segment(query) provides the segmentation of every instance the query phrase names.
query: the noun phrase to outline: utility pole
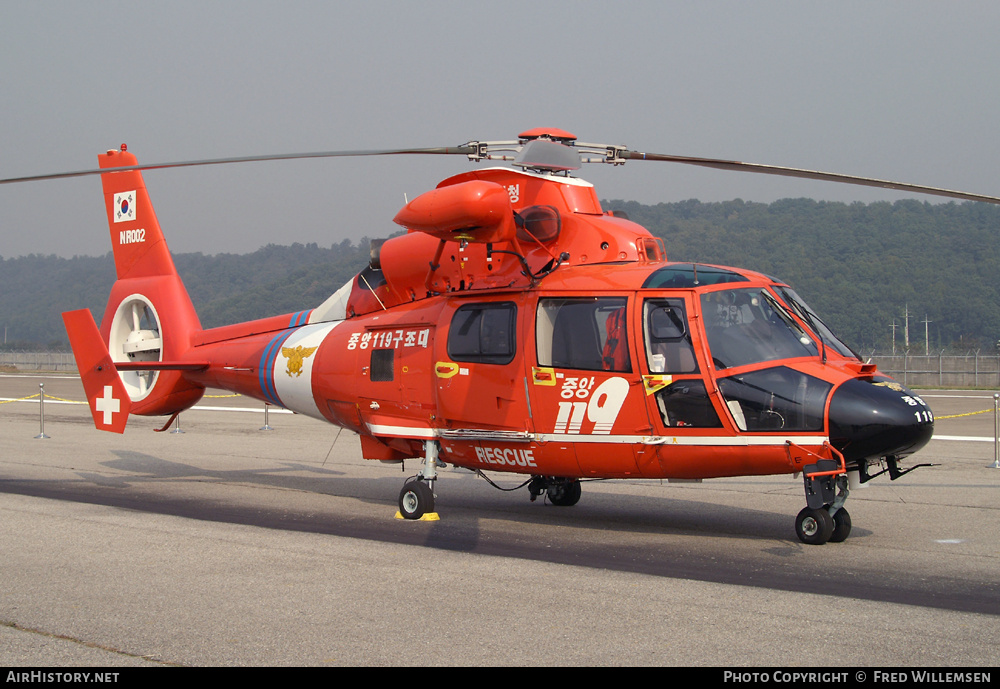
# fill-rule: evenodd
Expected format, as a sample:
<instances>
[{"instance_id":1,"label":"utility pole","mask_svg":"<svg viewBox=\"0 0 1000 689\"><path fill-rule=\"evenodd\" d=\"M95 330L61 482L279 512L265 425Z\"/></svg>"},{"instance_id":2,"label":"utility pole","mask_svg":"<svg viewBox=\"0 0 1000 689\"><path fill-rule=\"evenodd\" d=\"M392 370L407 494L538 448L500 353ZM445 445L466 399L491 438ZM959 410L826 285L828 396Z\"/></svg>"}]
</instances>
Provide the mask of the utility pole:
<instances>
[{"instance_id":1,"label":"utility pole","mask_svg":"<svg viewBox=\"0 0 1000 689\"><path fill-rule=\"evenodd\" d=\"M895 355L896 353L896 331L897 325L894 318L891 325L892 333L892 354Z\"/></svg>"},{"instance_id":2,"label":"utility pole","mask_svg":"<svg viewBox=\"0 0 1000 689\"><path fill-rule=\"evenodd\" d=\"M931 321L929 321L925 313L925 319L922 321L925 325L925 356L929 356L929 331L928 326Z\"/></svg>"}]
</instances>

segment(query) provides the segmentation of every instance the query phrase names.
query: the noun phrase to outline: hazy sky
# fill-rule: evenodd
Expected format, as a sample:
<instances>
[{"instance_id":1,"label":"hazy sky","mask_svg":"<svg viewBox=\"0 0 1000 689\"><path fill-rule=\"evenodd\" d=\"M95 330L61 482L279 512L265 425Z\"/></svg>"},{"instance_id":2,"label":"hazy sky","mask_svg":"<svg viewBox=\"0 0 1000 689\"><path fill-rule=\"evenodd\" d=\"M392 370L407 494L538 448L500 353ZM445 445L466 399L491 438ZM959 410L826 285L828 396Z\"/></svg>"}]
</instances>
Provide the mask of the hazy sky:
<instances>
[{"instance_id":1,"label":"hazy sky","mask_svg":"<svg viewBox=\"0 0 1000 689\"><path fill-rule=\"evenodd\" d=\"M531 127L565 128L585 141L624 144L635 150L744 160L892 179L1000 195L1000 4L983 1L735 2L426 2L82 1L0 0L0 178L94 168L99 154L124 142L142 163L290 152L456 145L472 139L508 139ZM177 252L248 252L268 243L331 243L394 232L392 218L405 201L472 165L458 156L276 162L145 173L147 186L171 248ZM99 177L0 186L0 254L101 255L110 249ZM577 174L595 183L600 197L655 202L687 199L768 201L799 196L845 201L899 198L904 195L862 188L634 161L623 168L588 166Z\"/></svg>"}]
</instances>

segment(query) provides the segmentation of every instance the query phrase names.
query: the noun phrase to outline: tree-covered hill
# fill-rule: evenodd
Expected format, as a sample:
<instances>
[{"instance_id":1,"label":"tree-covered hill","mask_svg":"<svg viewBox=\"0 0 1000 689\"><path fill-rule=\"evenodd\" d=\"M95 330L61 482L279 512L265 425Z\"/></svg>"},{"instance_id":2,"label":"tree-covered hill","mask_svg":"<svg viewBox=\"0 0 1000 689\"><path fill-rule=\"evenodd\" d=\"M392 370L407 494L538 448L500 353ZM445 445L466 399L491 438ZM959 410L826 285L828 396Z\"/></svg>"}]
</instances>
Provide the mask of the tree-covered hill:
<instances>
[{"instance_id":1,"label":"tree-covered hill","mask_svg":"<svg viewBox=\"0 0 1000 689\"><path fill-rule=\"evenodd\" d=\"M266 246L251 254L221 254L209 256L198 253L174 255L175 263L196 308L203 326L207 328L310 308L318 305L366 265L369 257L368 239L363 239L357 246L348 241L325 249L316 245ZM100 322L115 275L112 254L101 257L74 257L70 259L35 255L0 261L0 327L6 328L7 348L69 347L61 316L61 312L87 307Z\"/></svg>"},{"instance_id":2,"label":"tree-covered hill","mask_svg":"<svg viewBox=\"0 0 1000 689\"><path fill-rule=\"evenodd\" d=\"M651 205L620 201L603 202L606 209L620 210L664 240L670 260L723 264L753 269L785 280L855 349L866 354L874 348L884 352L892 347L894 321L897 347L903 346L904 313L908 308L911 349L923 349L926 318L932 351L944 348L993 350L1000 335L1000 207L975 202L935 204L909 200L892 203L850 204L788 199L768 204L740 201L704 203L695 200ZM348 241L326 248L315 245L268 246L250 254L178 254L175 261L205 328L315 307L366 265L370 248L366 237L355 245ZM63 258L36 255L0 261L0 328L6 328L8 347L66 346L61 312L88 306L100 321L114 274L112 256Z\"/></svg>"}]
</instances>

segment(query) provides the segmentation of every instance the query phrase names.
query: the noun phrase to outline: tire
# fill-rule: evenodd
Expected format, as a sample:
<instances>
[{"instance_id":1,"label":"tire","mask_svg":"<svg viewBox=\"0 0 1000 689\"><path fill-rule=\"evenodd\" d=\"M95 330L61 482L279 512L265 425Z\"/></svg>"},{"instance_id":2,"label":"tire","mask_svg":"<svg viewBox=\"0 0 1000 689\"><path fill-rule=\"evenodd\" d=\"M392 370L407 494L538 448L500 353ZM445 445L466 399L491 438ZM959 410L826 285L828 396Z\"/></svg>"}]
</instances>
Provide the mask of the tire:
<instances>
[{"instance_id":1,"label":"tire","mask_svg":"<svg viewBox=\"0 0 1000 689\"><path fill-rule=\"evenodd\" d=\"M850 514L844 508L840 508L833 516L834 527L829 542L842 542L847 539L851 531L852 526Z\"/></svg>"},{"instance_id":2,"label":"tire","mask_svg":"<svg viewBox=\"0 0 1000 689\"><path fill-rule=\"evenodd\" d=\"M550 502L556 506L572 506L578 503L582 495L582 488L579 480L570 480L550 483L547 488L547 494Z\"/></svg>"},{"instance_id":3,"label":"tire","mask_svg":"<svg viewBox=\"0 0 1000 689\"><path fill-rule=\"evenodd\" d=\"M816 509L805 507L798 515L795 522L796 534L801 542L811 545L821 545L830 540L834 529L834 520L825 508Z\"/></svg>"},{"instance_id":4,"label":"tire","mask_svg":"<svg viewBox=\"0 0 1000 689\"><path fill-rule=\"evenodd\" d=\"M426 482L417 480L406 483L400 493L398 504L401 515L406 519L419 519L426 514L434 511L434 497L432 489Z\"/></svg>"}]
</instances>

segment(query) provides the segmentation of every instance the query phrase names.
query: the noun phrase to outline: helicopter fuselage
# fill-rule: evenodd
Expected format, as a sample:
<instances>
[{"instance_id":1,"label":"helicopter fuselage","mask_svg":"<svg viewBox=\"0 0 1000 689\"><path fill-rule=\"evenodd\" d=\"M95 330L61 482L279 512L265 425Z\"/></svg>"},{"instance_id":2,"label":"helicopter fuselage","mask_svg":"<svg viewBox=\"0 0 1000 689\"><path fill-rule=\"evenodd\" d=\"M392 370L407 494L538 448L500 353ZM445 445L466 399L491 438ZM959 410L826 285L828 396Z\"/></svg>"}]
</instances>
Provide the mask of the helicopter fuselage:
<instances>
[{"instance_id":1,"label":"helicopter fuselage","mask_svg":"<svg viewBox=\"0 0 1000 689\"><path fill-rule=\"evenodd\" d=\"M815 544L846 539L852 525L844 506L851 472L867 481L869 465L886 462L892 479L906 473L897 463L930 441L934 415L921 398L860 360L786 284L757 272L667 259L662 240L626 218L603 210L590 183L568 176L567 138L527 131L519 169L487 168L453 176L407 204L394 219L409 231L374 245L370 265L322 304L310 310L203 330L165 244L134 157L122 150L101 156L106 203L118 278L112 289L100 332L87 310L64 314L97 427L122 433L129 414L176 414L194 404L208 387L230 390L356 431L366 459L396 462L423 456L423 471L400 492L400 513L413 520L433 511L435 467L442 460L464 468L529 474L532 499L543 493L556 505L576 504L580 478L706 479L714 477L803 473L808 506L795 521L800 540Z\"/></svg>"},{"instance_id":2,"label":"helicopter fuselage","mask_svg":"<svg viewBox=\"0 0 1000 689\"><path fill-rule=\"evenodd\" d=\"M532 290L513 288L448 293L335 322L307 323L310 312L289 315L285 328L237 338L223 329L189 351L193 359L213 362L206 370L188 374L196 383L233 390L359 432L367 458L392 461L421 456L424 440L439 440L442 459L469 468L557 476L687 479L800 472L818 457L833 458L824 445L829 441L853 463L890 454L907 455L928 439L934 417L922 399L859 362L819 340L784 304L786 286L756 273L705 265L656 262L562 267ZM847 382L870 390L871 413L896 419L883 444L854 453L855 436L835 437L845 424L837 415L837 391Z\"/></svg>"}]
</instances>

